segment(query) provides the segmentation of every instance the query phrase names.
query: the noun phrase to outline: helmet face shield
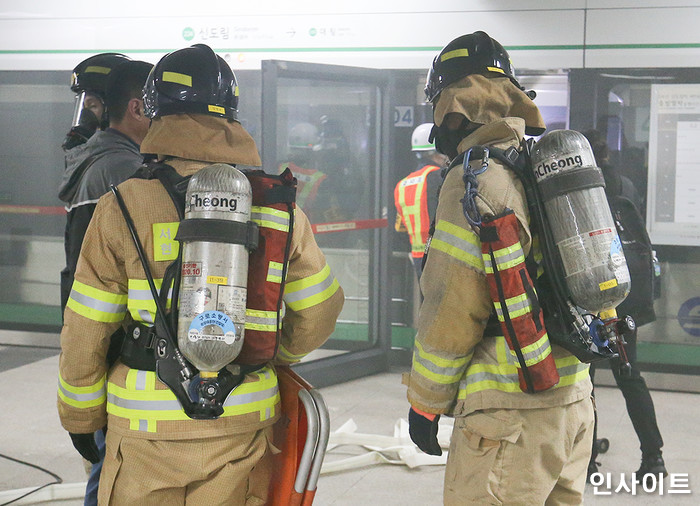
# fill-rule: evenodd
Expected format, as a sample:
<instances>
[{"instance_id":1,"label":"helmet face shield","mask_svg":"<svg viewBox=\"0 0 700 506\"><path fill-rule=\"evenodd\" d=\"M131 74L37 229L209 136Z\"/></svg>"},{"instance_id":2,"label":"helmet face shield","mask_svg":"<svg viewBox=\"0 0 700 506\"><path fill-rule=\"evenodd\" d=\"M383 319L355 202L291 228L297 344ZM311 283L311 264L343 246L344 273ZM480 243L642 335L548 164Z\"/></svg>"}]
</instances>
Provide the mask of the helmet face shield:
<instances>
[{"instance_id":1,"label":"helmet face shield","mask_svg":"<svg viewBox=\"0 0 700 506\"><path fill-rule=\"evenodd\" d=\"M102 99L97 94L86 91L82 91L75 96L75 105L71 127L75 127L79 126L90 127L94 124L93 132L100 127L105 115L105 107Z\"/></svg>"}]
</instances>

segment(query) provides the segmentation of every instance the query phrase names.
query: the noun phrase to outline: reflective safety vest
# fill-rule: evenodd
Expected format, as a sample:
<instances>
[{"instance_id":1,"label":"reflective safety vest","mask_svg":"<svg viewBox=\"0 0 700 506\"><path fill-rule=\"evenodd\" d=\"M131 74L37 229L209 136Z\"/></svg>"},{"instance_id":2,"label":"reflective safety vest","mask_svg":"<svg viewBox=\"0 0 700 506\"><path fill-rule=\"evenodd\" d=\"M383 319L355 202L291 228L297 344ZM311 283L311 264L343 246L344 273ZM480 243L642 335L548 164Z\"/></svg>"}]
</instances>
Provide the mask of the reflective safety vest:
<instances>
[{"instance_id":1,"label":"reflective safety vest","mask_svg":"<svg viewBox=\"0 0 700 506\"><path fill-rule=\"evenodd\" d=\"M394 193L395 204L398 214L408 233L411 244L411 253L414 258L420 258L424 255L425 245L429 234L430 222L427 200L427 186L426 181L429 174L441 168L434 165L427 165L422 168L409 174L408 176L397 183Z\"/></svg>"},{"instance_id":2,"label":"reflective safety vest","mask_svg":"<svg viewBox=\"0 0 700 506\"><path fill-rule=\"evenodd\" d=\"M321 184L328 176L319 170L305 168L298 166L292 162L287 162L279 166L279 172L282 173L287 166L297 179L297 185L296 204L306 211L308 206L312 205L318 193L319 188Z\"/></svg>"}]
</instances>

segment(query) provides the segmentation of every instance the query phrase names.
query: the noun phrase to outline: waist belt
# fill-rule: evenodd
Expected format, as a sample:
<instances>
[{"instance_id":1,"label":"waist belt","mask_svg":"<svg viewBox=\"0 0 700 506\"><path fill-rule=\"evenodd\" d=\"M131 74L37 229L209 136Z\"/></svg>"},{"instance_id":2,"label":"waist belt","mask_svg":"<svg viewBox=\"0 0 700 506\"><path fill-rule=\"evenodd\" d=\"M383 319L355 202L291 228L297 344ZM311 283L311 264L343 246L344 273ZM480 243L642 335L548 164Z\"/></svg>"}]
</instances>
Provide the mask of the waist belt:
<instances>
[{"instance_id":1,"label":"waist belt","mask_svg":"<svg viewBox=\"0 0 700 506\"><path fill-rule=\"evenodd\" d=\"M121 362L131 368L142 370L152 371L156 371L156 361L154 351L157 341L157 337L154 327L139 323L133 322L127 329L121 352Z\"/></svg>"},{"instance_id":2,"label":"waist belt","mask_svg":"<svg viewBox=\"0 0 700 506\"><path fill-rule=\"evenodd\" d=\"M156 364L155 349L159 338L156 333L155 326L150 326L140 323L134 322L128 326L121 350L121 362L130 368L149 371L156 371ZM247 364L238 366L240 374L248 374L256 371L264 367L265 363L251 365Z\"/></svg>"}]
</instances>

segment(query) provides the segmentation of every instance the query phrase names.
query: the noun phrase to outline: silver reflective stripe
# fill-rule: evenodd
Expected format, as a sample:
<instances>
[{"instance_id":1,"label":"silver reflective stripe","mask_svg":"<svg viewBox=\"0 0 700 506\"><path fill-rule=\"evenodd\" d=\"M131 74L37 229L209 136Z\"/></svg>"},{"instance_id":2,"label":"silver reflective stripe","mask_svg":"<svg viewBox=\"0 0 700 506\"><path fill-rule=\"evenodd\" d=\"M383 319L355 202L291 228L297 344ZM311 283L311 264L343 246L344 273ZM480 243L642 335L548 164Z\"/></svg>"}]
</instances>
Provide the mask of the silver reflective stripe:
<instances>
[{"instance_id":1,"label":"silver reflective stripe","mask_svg":"<svg viewBox=\"0 0 700 506\"><path fill-rule=\"evenodd\" d=\"M234 395L235 389L230 393L223 405L223 407L240 405L262 401L269 399L277 395L278 390L278 386L276 383L275 386L261 391L244 394ZM269 377L266 372L266 379L269 379Z\"/></svg>"},{"instance_id":2,"label":"silver reflective stripe","mask_svg":"<svg viewBox=\"0 0 700 506\"><path fill-rule=\"evenodd\" d=\"M546 350L550 348L550 344L548 339L543 339L543 343L541 344L539 348L533 351L523 354L523 358L528 366L532 365L534 363L528 363L532 360L538 359L535 361L538 362L544 358L543 355ZM516 366L520 368L520 364L517 360L517 356L515 351L509 349L509 354L516 357Z\"/></svg>"},{"instance_id":3,"label":"silver reflective stripe","mask_svg":"<svg viewBox=\"0 0 700 506\"><path fill-rule=\"evenodd\" d=\"M461 376L468 360L464 358L464 362L462 365L455 367L441 367L430 360L421 356L417 349L413 356L414 361L417 362L432 373L447 377L455 378L456 382Z\"/></svg>"},{"instance_id":4,"label":"silver reflective stripe","mask_svg":"<svg viewBox=\"0 0 700 506\"><path fill-rule=\"evenodd\" d=\"M118 314L126 311L126 304L116 304L102 301L79 292L72 288L70 295L70 298L82 305L101 312L113 314Z\"/></svg>"},{"instance_id":5,"label":"silver reflective stripe","mask_svg":"<svg viewBox=\"0 0 700 506\"><path fill-rule=\"evenodd\" d=\"M146 390L147 371L139 370L137 370L136 375L135 385L134 386L135 390Z\"/></svg>"},{"instance_id":6,"label":"silver reflective stripe","mask_svg":"<svg viewBox=\"0 0 700 506\"><path fill-rule=\"evenodd\" d=\"M142 322L153 324L154 323L152 313L147 310L138 310L138 315L139 315Z\"/></svg>"},{"instance_id":7,"label":"silver reflective stripe","mask_svg":"<svg viewBox=\"0 0 700 506\"><path fill-rule=\"evenodd\" d=\"M576 374L587 368L587 364L580 362L569 366L559 367L557 368L559 373L560 377L568 376Z\"/></svg>"},{"instance_id":8,"label":"silver reflective stripe","mask_svg":"<svg viewBox=\"0 0 700 506\"><path fill-rule=\"evenodd\" d=\"M182 408L180 404L176 399L155 401L151 400L129 400L119 397L112 393L108 393L108 402L118 407L126 409L146 411L156 411L181 410Z\"/></svg>"},{"instance_id":9,"label":"silver reflective stripe","mask_svg":"<svg viewBox=\"0 0 700 506\"><path fill-rule=\"evenodd\" d=\"M505 264L513 261L524 256L522 248L517 248L516 250L507 254L500 256L494 255L496 259L496 262L499 267ZM504 268L499 270L505 270Z\"/></svg>"},{"instance_id":10,"label":"silver reflective stripe","mask_svg":"<svg viewBox=\"0 0 700 506\"><path fill-rule=\"evenodd\" d=\"M285 302L290 305L294 303L321 293L332 285L335 280L335 277L331 275L329 270L328 276L318 283L308 287L289 293L285 292L283 297Z\"/></svg>"},{"instance_id":11,"label":"silver reflective stripe","mask_svg":"<svg viewBox=\"0 0 700 506\"><path fill-rule=\"evenodd\" d=\"M278 215L270 213L253 211L251 214L251 221L258 223L261 226L265 226L264 222L270 222L275 223L283 227L288 228L289 224L289 220L288 213L280 212L281 213L286 214L286 216Z\"/></svg>"},{"instance_id":12,"label":"silver reflective stripe","mask_svg":"<svg viewBox=\"0 0 700 506\"><path fill-rule=\"evenodd\" d=\"M131 287L128 290L128 298L135 300L143 300L148 301L153 299L152 293L150 289L139 289ZM168 291L168 299L172 299L172 285ZM158 284L156 284L156 288L159 290L160 288Z\"/></svg>"},{"instance_id":13,"label":"silver reflective stripe","mask_svg":"<svg viewBox=\"0 0 700 506\"><path fill-rule=\"evenodd\" d=\"M512 374L494 373L484 371L472 374L467 374L467 375L462 383L461 388L463 389L465 385L473 384L484 381L492 381L504 384L519 384L519 380L517 372Z\"/></svg>"},{"instance_id":14,"label":"silver reflective stripe","mask_svg":"<svg viewBox=\"0 0 700 506\"><path fill-rule=\"evenodd\" d=\"M519 300L513 303L509 303L506 301L508 311L511 316L516 313L523 310L530 310L531 308L528 297L524 297L523 300ZM494 307L500 320L503 321L503 313L500 302L494 303Z\"/></svg>"},{"instance_id":15,"label":"silver reflective stripe","mask_svg":"<svg viewBox=\"0 0 700 506\"><path fill-rule=\"evenodd\" d=\"M74 401L83 403L100 399L105 395L105 388L103 387L96 391L91 393L79 394L73 393L65 389L62 384L59 383L59 388L63 395L67 398L74 400Z\"/></svg>"}]
</instances>

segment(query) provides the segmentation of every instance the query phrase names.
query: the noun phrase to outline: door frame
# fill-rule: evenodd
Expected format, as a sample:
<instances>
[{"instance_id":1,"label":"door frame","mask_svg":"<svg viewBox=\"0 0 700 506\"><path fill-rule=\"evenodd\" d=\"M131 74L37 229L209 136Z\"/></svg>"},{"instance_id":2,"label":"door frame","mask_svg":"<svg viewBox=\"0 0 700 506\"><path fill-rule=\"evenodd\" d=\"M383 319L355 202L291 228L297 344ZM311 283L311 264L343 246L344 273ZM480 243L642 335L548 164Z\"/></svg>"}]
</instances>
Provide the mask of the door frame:
<instances>
[{"instance_id":1,"label":"door frame","mask_svg":"<svg viewBox=\"0 0 700 506\"><path fill-rule=\"evenodd\" d=\"M374 130L374 140L377 154L375 159L378 164L377 189L373 212L376 217L386 217L386 209L391 201L389 169L393 133L390 122L394 105L389 92L394 84L395 77L387 70L276 60L265 60L261 62L262 78L262 121L261 152L264 170L276 173L277 153L277 137L278 83L280 78L314 79L324 81L375 86L377 91L375 116L377 126ZM374 229L370 252L369 293L369 338L375 344L366 349L345 352L334 356L306 361L295 365L294 369L308 381L318 387L333 385L362 377L388 371L391 345L391 324L389 315L390 295L388 288L388 265L391 253L387 228Z\"/></svg>"}]
</instances>

